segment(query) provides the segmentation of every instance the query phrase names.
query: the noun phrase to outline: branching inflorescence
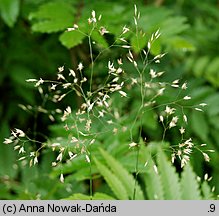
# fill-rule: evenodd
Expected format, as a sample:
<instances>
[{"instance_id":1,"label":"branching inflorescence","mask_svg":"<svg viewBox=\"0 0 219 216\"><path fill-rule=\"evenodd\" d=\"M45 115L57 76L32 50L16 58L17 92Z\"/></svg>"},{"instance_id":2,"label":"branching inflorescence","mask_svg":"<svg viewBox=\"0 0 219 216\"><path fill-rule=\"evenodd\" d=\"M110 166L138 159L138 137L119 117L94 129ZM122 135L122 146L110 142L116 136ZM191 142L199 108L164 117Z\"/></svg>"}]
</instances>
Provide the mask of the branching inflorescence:
<instances>
[{"instance_id":1,"label":"branching inflorescence","mask_svg":"<svg viewBox=\"0 0 219 216\"><path fill-rule=\"evenodd\" d=\"M94 10L87 22L91 27L89 32L82 32L76 23L66 31L78 31L83 34L88 38L88 46L90 54L90 65L86 68L81 61L74 69L67 69L63 66L58 68L56 80L32 79L28 79L27 82L33 82L41 95L44 99L49 100L56 104L62 102L66 96L73 94L83 99L77 110L72 108L72 104L69 104L63 111L58 108L54 110L48 110L41 106L35 108L35 111L47 114L51 121L55 121L58 117L63 124L64 129L68 132L68 143L63 144L62 137L58 137L45 143L37 141L19 129L12 130L10 138L5 138L4 144L14 144L14 150L18 151L19 157L19 161L24 160L29 161L30 166L38 164L38 159L41 151L46 148L50 148L54 151L58 152L55 161L50 165L55 166L73 160L79 155L83 155L88 164L92 164L92 145L98 140L98 136L105 133L110 133L114 136L125 131L130 135L127 138L127 149L139 148L140 138L147 139L139 132L137 138L134 131L142 131L142 123L147 120L143 118L143 114L151 110L156 110L156 116L153 116L163 129L163 134L160 140L162 146L162 142L166 141L166 135L169 130L177 129L180 138L179 143L174 144L169 147L172 152L172 163L177 157L181 162L181 168L190 160L190 156L193 150L197 149L203 154L205 161L211 160L206 152L213 152L213 150L202 151L202 147L206 144L196 145L190 137L186 137L186 129L189 123L184 109L193 109L200 112L206 104L201 102L198 106L186 104L192 99L191 96L186 94L187 83L180 80L163 81L164 71L157 71L156 66L166 54L162 53L154 56L149 53L153 44L161 35L160 30L153 33L146 44L145 48L138 54L134 52L129 42L129 34L135 34L138 42L138 37L143 34L138 25L140 14L135 5L134 21L135 31L125 26L121 29L121 33L109 47L98 51L98 55L93 55L94 43L91 37L96 30L102 37L111 32L105 27L100 25L101 15L97 18ZM122 51L121 57L115 60L110 60L106 62L107 74L104 81L99 84L94 84L94 76L97 72L94 67L99 58L107 51L113 48L117 48ZM127 104L126 110L118 110L116 99L114 99L119 97L126 104L131 101L138 101L137 105L134 109L130 109ZM176 92L174 98L170 98L162 104L160 98L164 97L166 91ZM30 143L36 143L39 148L36 150L28 148ZM19 105L25 110L34 110L32 106ZM64 178L63 173L60 173L60 181L64 183ZM124 124L128 118L133 120L126 125ZM138 172L138 158L136 164L136 172ZM130 65L130 69L123 67L126 64ZM89 75L85 75L85 70L89 71ZM48 91L44 93L46 87ZM96 127L98 123L101 127Z\"/></svg>"}]
</instances>

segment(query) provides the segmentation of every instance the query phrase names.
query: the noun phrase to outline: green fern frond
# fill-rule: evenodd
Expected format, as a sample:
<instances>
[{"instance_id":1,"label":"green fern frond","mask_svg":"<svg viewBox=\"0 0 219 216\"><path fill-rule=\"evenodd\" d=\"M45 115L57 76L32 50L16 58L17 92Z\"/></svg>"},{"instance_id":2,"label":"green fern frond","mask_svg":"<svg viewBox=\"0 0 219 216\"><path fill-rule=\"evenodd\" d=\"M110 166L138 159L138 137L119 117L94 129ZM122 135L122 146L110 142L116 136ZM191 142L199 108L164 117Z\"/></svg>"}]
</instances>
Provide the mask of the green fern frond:
<instances>
[{"instance_id":1,"label":"green fern frond","mask_svg":"<svg viewBox=\"0 0 219 216\"><path fill-rule=\"evenodd\" d=\"M204 181L201 186L202 196L204 200L210 200L214 199L212 192L210 187L206 181Z\"/></svg>"},{"instance_id":2,"label":"green fern frond","mask_svg":"<svg viewBox=\"0 0 219 216\"><path fill-rule=\"evenodd\" d=\"M161 180L163 186L164 194L164 199L167 200L180 200L181 198L181 191L178 174L177 174L174 166L167 160L166 156L160 148L157 158L159 174L160 174Z\"/></svg>"},{"instance_id":3,"label":"green fern frond","mask_svg":"<svg viewBox=\"0 0 219 216\"><path fill-rule=\"evenodd\" d=\"M155 164L151 156L151 150L150 148L145 146L143 140L141 140L140 143L140 150L139 155L140 161L144 161L145 165L144 166L144 170L142 170L141 177L142 177L145 184L145 190L147 195L147 199L152 200L156 199L161 200L165 199L164 198L163 188L161 182L160 176L155 172L154 167ZM146 159L146 164L145 162Z\"/></svg>"},{"instance_id":4,"label":"green fern frond","mask_svg":"<svg viewBox=\"0 0 219 216\"><path fill-rule=\"evenodd\" d=\"M90 196L79 193L75 193L77 194L74 194L68 197L63 199L64 200L91 200L91 197ZM92 196L92 200L115 200L115 198L106 194L102 193L95 193L93 197Z\"/></svg>"},{"instance_id":5,"label":"green fern frond","mask_svg":"<svg viewBox=\"0 0 219 216\"><path fill-rule=\"evenodd\" d=\"M95 193L93 197L93 200L115 200L115 198L104 193Z\"/></svg>"},{"instance_id":6,"label":"green fern frond","mask_svg":"<svg viewBox=\"0 0 219 216\"><path fill-rule=\"evenodd\" d=\"M124 186L127 192L130 199L132 199L133 195L134 189L136 186L136 194L135 199L139 200L143 200L144 198L143 193L139 185L137 184L135 185L135 180L133 176L114 158L108 153L105 150L101 149L100 150L100 151L106 162L110 168L116 175L122 183Z\"/></svg>"},{"instance_id":7,"label":"green fern frond","mask_svg":"<svg viewBox=\"0 0 219 216\"><path fill-rule=\"evenodd\" d=\"M182 199L185 200L200 200L201 198L200 192L199 185L196 179L196 176L190 164L187 164L184 169L183 173L182 174L181 182L182 194Z\"/></svg>"},{"instance_id":8,"label":"green fern frond","mask_svg":"<svg viewBox=\"0 0 219 216\"><path fill-rule=\"evenodd\" d=\"M145 174L144 175L144 179L146 188L145 188L147 193L148 199L153 200L155 199L162 200L164 199L164 194L162 185L161 180L161 179L158 173L156 173L154 169L155 165L155 164L151 157L149 161L148 159L148 163L145 169L147 170Z\"/></svg>"},{"instance_id":9,"label":"green fern frond","mask_svg":"<svg viewBox=\"0 0 219 216\"><path fill-rule=\"evenodd\" d=\"M129 197L128 196L126 189L122 183L119 179L114 173L110 171L108 167L103 164L98 160L94 157L94 161L99 171L104 178L111 189L114 193L118 199L123 200L128 200Z\"/></svg>"},{"instance_id":10,"label":"green fern frond","mask_svg":"<svg viewBox=\"0 0 219 216\"><path fill-rule=\"evenodd\" d=\"M76 193L68 197L63 199L64 200L90 200L91 199L90 196L84 194L78 193Z\"/></svg>"}]
</instances>

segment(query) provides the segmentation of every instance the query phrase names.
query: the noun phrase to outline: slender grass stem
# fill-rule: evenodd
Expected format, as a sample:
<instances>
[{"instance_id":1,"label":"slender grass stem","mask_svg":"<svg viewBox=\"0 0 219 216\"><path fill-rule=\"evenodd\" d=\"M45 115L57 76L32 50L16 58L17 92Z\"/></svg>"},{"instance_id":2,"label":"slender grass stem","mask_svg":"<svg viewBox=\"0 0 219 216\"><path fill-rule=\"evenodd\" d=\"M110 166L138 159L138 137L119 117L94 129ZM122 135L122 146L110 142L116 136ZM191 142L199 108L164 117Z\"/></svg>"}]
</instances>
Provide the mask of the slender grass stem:
<instances>
[{"instance_id":1,"label":"slender grass stem","mask_svg":"<svg viewBox=\"0 0 219 216\"><path fill-rule=\"evenodd\" d=\"M91 41L91 37L89 34L88 38L89 44L90 55L91 63L91 69L90 84L90 93L92 90L93 76L94 68L93 53Z\"/></svg>"}]
</instances>

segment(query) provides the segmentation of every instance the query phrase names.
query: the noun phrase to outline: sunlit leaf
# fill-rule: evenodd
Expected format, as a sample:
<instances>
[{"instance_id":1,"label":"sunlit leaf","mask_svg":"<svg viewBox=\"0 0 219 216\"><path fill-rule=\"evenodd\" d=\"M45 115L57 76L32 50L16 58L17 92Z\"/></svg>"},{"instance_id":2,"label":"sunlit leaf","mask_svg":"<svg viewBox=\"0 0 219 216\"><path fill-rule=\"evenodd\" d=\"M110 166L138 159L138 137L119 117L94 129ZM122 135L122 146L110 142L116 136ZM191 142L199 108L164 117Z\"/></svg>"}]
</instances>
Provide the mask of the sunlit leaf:
<instances>
[{"instance_id":1,"label":"sunlit leaf","mask_svg":"<svg viewBox=\"0 0 219 216\"><path fill-rule=\"evenodd\" d=\"M0 3L0 13L2 18L9 27L13 27L17 19L19 13L20 7L20 1L18 0L1 0Z\"/></svg>"}]
</instances>

